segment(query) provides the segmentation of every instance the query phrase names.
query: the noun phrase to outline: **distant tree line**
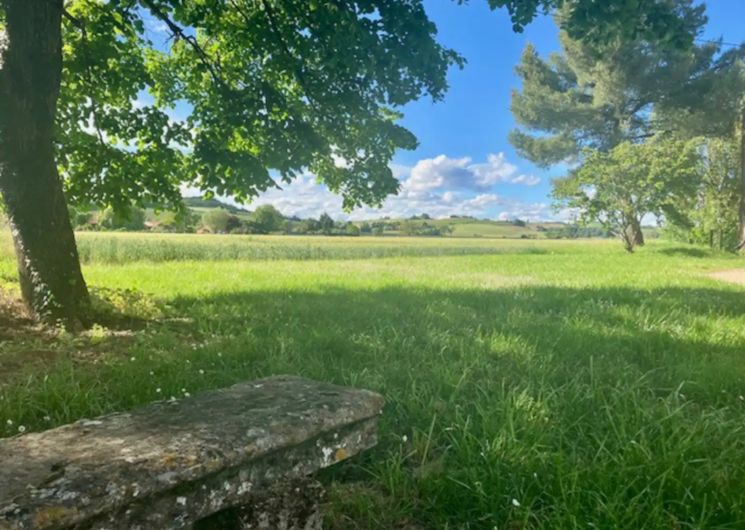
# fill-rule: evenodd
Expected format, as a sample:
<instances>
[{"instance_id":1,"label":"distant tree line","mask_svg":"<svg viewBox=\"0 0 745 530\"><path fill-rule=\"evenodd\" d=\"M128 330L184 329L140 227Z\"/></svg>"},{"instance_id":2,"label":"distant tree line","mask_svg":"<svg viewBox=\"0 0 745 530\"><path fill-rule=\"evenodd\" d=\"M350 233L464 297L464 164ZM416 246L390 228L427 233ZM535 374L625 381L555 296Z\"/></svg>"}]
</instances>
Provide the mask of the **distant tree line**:
<instances>
[{"instance_id":1,"label":"distant tree line","mask_svg":"<svg viewBox=\"0 0 745 530\"><path fill-rule=\"evenodd\" d=\"M368 235L379 236L392 233L410 236L443 236L452 233L451 225L435 225L427 213L404 220L387 219L357 222L345 220L335 220L325 212L317 218L286 217L272 205L260 205L252 213L215 200L185 199L185 208L175 211L132 206L126 209L107 208L100 210L83 207L69 207L71 223L76 230L121 231L144 231L186 233L203 232L217 234L268 234L275 233L303 235L353 236ZM198 210L187 207L192 206Z\"/></svg>"}]
</instances>

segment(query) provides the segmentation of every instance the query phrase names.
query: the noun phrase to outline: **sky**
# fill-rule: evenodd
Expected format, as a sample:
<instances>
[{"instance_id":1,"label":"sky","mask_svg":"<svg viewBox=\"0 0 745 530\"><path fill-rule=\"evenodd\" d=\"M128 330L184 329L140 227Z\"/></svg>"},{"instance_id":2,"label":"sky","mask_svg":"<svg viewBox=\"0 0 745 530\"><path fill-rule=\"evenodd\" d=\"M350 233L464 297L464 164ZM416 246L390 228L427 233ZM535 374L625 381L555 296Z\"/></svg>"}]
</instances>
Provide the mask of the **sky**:
<instances>
[{"instance_id":1,"label":"sky","mask_svg":"<svg viewBox=\"0 0 745 530\"><path fill-rule=\"evenodd\" d=\"M336 219L367 219L385 216L402 217L427 213L433 217L464 215L493 219L568 220L570 212L553 208L550 197L551 178L562 175L564 167L540 169L518 155L508 142L508 133L515 125L509 110L511 91L520 87L514 69L526 44L531 42L542 56L559 50L558 30L549 17L540 17L528 26L522 34L513 33L506 10L489 11L484 0L472 0L465 7L450 0L424 0L427 13L438 29L438 41L462 54L468 62L463 69L452 68L448 77L450 88L443 101L420 100L403 107L404 118L400 122L417 136L420 145L415 151L398 151L391 165L394 175L402 182L399 195L389 197L381 209L363 208L350 212L343 212L340 198L332 194L311 175L306 175L279 190L269 190L248 205L249 210L260 204L272 204L287 216L317 217L325 211ZM745 0L708 0L707 7L709 22L701 38L710 39L723 38L724 42L738 43L745 40Z\"/></svg>"}]
</instances>

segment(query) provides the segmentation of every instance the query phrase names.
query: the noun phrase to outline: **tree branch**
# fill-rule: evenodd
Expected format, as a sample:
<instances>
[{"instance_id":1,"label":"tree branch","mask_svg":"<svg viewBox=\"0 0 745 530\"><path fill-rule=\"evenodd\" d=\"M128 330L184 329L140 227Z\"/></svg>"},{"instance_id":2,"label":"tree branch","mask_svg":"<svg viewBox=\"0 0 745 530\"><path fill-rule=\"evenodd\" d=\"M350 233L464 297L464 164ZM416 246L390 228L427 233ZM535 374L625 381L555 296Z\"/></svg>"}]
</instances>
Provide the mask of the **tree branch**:
<instances>
[{"instance_id":1,"label":"tree branch","mask_svg":"<svg viewBox=\"0 0 745 530\"><path fill-rule=\"evenodd\" d=\"M84 21L74 16L66 9L65 10L64 5L61 8L62 16L71 22L73 26L77 27L85 37L87 34L86 26Z\"/></svg>"},{"instance_id":2,"label":"tree branch","mask_svg":"<svg viewBox=\"0 0 745 530\"><path fill-rule=\"evenodd\" d=\"M642 140L648 138L653 137L658 134L670 133L672 130L667 129L665 130L656 131L654 132L643 133L627 138L630 140Z\"/></svg>"},{"instance_id":3,"label":"tree branch","mask_svg":"<svg viewBox=\"0 0 745 530\"><path fill-rule=\"evenodd\" d=\"M220 67L214 64L209 56L200 45L195 36L187 35L181 27L168 17L168 15L155 5L152 0L141 0L154 16L166 24L174 38L182 40L189 44L199 57L201 64L207 68L214 82L221 87L228 89L228 85L219 73Z\"/></svg>"}]
</instances>

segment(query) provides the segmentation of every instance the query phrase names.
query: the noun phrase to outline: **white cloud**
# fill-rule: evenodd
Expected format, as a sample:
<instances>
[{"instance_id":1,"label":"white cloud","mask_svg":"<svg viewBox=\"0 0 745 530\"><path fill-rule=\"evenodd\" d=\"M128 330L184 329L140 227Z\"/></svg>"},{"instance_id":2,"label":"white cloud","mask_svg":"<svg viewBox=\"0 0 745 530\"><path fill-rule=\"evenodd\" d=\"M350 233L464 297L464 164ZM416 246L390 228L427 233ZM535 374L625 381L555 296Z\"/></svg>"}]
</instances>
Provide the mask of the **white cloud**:
<instances>
[{"instance_id":1,"label":"white cloud","mask_svg":"<svg viewBox=\"0 0 745 530\"><path fill-rule=\"evenodd\" d=\"M508 162L504 153L489 154L485 163L472 163L471 157L455 158L450 158L445 155L440 155L434 158L420 160L411 170L410 175L404 182L404 187L412 190L455 189L485 190L502 183L532 186L539 184L541 179L535 176L518 173L516 166Z\"/></svg>"},{"instance_id":2,"label":"white cloud","mask_svg":"<svg viewBox=\"0 0 745 530\"><path fill-rule=\"evenodd\" d=\"M412 169L409 178L403 182L407 189L418 191L440 188L463 188L470 187L474 176L469 167L471 159L467 157L456 159L449 158L444 155L440 155L434 158L419 160Z\"/></svg>"},{"instance_id":3,"label":"white cloud","mask_svg":"<svg viewBox=\"0 0 745 530\"><path fill-rule=\"evenodd\" d=\"M490 193L492 194L480 194L473 198L463 201L461 206L466 209L480 210L490 206L497 205L501 204L503 202L496 194Z\"/></svg>"},{"instance_id":4,"label":"white cloud","mask_svg":"<svg viewBox=\"0 0 745 530\"><path fill-rule=\"evenodd\" d=\"M487 158L487 162L482 164L473 164L470 168L474 175L477 186L486 187L502 182L511 182L517 170L517 167L507 162L503 152L498 154L489 154Z\"/></svg>"},{"instance_id":5,"label":"white cloud","mask_svg":"<svg viewBox=\"0 0 745 530\"><path fill-rule=\"evenodd\" d=\"M528 186L534 186L540 183L541 179L533 175L520 174L509 181L510 183L515 184L520 184Z\"/></svg>"}]
</instances>

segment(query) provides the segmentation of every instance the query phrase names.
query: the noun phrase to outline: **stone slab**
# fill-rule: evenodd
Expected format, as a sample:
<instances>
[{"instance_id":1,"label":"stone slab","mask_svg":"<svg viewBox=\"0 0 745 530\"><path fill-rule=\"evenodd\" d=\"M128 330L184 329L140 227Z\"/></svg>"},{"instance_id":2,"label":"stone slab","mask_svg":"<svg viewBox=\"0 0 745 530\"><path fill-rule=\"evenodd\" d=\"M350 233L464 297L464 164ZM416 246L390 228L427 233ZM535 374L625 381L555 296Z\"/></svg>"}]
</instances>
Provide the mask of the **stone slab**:
<instances>
[{"instance_id":1,"label":"stone slab","mask_svg":"<svg viewBox=\"0 0 745 530\"><path fill-rule=\"evenodd\" d=\"M127 413L118 413L80 421L51 430L0 440L0 529L121 528L188 528L200 519L230 507L240 506L274 484L303 477L375 445L377 420L384 402L379 394L288 376L277 376L204 393L174 402L157 402Z\"/></svg>"}]
</instances>

